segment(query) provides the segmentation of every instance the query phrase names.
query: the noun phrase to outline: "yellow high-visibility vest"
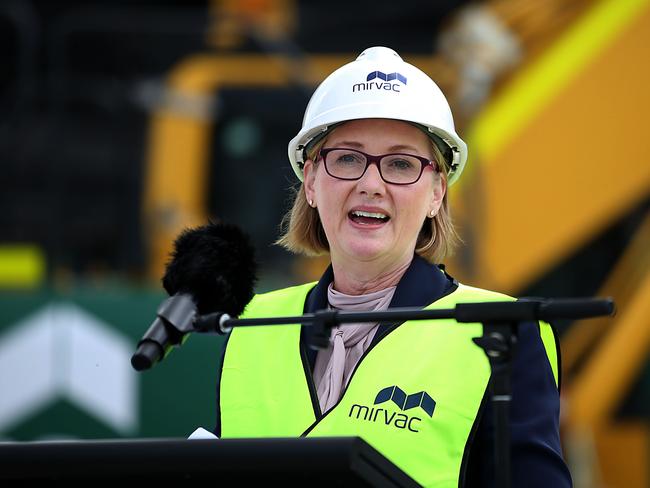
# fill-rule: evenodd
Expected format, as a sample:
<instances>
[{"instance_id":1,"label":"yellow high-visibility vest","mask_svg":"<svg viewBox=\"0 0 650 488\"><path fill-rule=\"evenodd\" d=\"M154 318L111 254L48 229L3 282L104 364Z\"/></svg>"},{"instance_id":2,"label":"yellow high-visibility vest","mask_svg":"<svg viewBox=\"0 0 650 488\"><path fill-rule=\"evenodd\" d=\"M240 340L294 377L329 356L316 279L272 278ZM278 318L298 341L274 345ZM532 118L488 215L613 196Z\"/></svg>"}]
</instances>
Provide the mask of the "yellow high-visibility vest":
<instances>
[{"instance_id":1,"label":"yellow high-visibility vest","mask_svg":"<svg viewBox=\"0 0 650 488\"><path fill-rule=\"evenodd\" d=\"M318 419L317 398L308 384L310 371L300 349L301 324L270 327L243 327L232 330L225 353L220 388L221 434L223 438L322 436L360 436L411 477L424 486L457 487L464 453L490 378L490 366L485 352L471 340L482 335L482 324L461 324L451 320L408 321L393 329L366 352L359 362L338 404ZM241 318L264 317L302 314L306 296L315 284L311 283L255 296ZM425 308L453 308L456 303L513 300L502 294L461 285L454 291ZM558 377L557 353L550 325L540 321L540 332L557 385Z\"/></svg>"}]
</instances>

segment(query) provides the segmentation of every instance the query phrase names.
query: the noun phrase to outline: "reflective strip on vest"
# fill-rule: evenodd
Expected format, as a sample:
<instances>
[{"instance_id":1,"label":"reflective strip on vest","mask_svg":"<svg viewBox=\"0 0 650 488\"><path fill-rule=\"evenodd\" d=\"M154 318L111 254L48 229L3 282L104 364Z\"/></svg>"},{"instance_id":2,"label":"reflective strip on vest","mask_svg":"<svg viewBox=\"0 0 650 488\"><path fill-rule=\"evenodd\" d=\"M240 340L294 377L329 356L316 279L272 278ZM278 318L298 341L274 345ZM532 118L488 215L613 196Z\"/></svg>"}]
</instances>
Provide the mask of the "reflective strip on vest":
<instances>
[{"instance_id":1,"label":"reflective strip on vest","mask_svg":"<svg viewBox=\"0 0 650 488\"><path fill-rule=\"evenodd\" d=\"M490 367L484 351L471 341L482 334L482 324L459 324L452 320L408 321L388 333L362 356L339 403L317 422L300 350L300 325L269 327L247 327L233 330L229 339L222 372L220 398L222 437L360 436L411 477L424 486L449 487L458 486L464 452L490 378ZM256 296L246 309L244 317L259 317L302 314L306 296L314 283ZM461 285L457 290L425 308L451 308L461 302L514 300L502 294ZM540 330L551 364L556 363L555 342L542 323Z\"/></svg>"}]
</instances>

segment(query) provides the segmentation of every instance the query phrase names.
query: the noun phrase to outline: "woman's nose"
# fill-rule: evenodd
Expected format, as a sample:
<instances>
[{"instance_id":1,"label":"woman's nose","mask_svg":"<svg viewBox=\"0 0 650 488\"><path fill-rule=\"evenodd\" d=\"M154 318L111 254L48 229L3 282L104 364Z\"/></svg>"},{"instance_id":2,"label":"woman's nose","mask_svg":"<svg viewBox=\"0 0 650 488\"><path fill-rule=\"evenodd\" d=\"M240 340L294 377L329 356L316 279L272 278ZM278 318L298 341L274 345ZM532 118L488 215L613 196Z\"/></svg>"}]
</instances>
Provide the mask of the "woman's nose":
<instances>
[{"instance_id":1,"label":"woman's nose","mask_svg":"<svg viewBox=\"0 0 650 488\"><path fill-rule=\"evenodd\" d=\"M382 178L377 164L369 164L364 174L358 181L358 188L362 193L373 194L382 194L385 190L385 183Z\"/></svg>"}]
</instances>

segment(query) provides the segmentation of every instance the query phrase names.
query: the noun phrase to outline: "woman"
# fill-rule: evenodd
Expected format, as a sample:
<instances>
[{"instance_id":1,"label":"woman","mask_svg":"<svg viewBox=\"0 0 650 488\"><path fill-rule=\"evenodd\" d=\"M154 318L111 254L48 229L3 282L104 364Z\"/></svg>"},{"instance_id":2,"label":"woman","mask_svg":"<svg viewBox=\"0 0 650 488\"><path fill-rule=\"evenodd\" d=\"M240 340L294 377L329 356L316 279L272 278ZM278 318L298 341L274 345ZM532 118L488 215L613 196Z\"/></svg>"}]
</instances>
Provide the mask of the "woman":
<instances>
[{"instance_id":1,"label":"woman","mask_svg":"<svg viewBox=\"0 0 650 488\"><path fill-rule=\"evenodd\" d=\"M442 93L428 76L385 47L368 48L354 61L333 72L316 90L306 110L302 131L289 143L289 159L302 183L289 216L287 229L279 242L292 251L311 255L329 253L331 265L318 282L255 296L244 316L297 315L330 307L346 310L384 310L390 307L448 308L459 302L507 300L504 295L461 285L437 266L457 241L449 214L446 189L460 176L467 157L466 145L455 132L450 109ZM450 320L427 324L415 321L389 325L359 324L332 329L331 347L317 352L308 348L311 328L295 326L237 329L230 334L224 355L219 388L218 432L222 437L361 436L405 472L424 486L488 486L494 478L492 414L487 392L490 370L484 351L471 341L482 332L480 324L460 325ZM510 421L514 486L570 486L570 478L561 456L558 429L557 353L550 325L542 323L522 327L513 372L513 398Z\"/></svg>"}]
</instances>

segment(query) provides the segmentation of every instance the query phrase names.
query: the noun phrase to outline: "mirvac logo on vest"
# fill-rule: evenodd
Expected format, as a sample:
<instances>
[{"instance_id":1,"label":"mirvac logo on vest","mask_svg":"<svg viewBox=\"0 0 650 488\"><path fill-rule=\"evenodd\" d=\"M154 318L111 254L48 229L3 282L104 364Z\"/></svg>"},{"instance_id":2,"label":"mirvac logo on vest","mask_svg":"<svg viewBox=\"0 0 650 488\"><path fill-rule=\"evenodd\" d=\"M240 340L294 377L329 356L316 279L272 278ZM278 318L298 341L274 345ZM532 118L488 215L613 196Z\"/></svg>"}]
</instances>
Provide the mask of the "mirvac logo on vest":
<instances>
[{"instance_id":1,"label":"mirvac logo on vest","mask_svg":"<svg viewBox=\"0 0 650 488\"><path fill-rule=\"evenodd\" d=\"M383 423L388 426L392 426L399 429L407 429L413 432L419 432L416 427L418 422L422 421L422 418L415 416L410 416L403 413L391 412L387 409L381 408L369 407L365 405L353 404L348 415L350 418L367 421ZM402 411L408 410L419 407L431 418L435 409L436 402L424 391L408 395L401 389L397 386L390 386L379 391L374 401L374 405L382 404L390 400Z\"/></svg>"},{"instance_id":2,"label":"mirvac logo on vest","mask_svg":"<svg viewBox=\"0 0 650 488\"><path fill-rule=\"evenodd\" d=\"M407 78L399 73L395 72L386 74L380 71L373 71L368 74L365 82L354 84L352 88L352 92L371 90L376 89L380 89L397 92L400 92L400 81L403 85L407 85Z\"/></svg>"}]
</instances>

